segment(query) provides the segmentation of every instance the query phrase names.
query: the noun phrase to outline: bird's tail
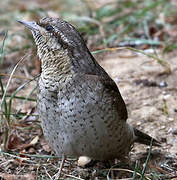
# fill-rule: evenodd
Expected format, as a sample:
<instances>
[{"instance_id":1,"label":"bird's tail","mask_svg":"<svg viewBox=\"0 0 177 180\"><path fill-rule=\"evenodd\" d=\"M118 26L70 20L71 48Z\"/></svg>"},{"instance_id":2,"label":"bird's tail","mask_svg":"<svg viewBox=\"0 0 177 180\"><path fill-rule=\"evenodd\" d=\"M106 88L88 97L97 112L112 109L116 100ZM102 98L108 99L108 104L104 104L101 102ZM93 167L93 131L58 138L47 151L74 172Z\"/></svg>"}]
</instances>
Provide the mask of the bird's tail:
<instances>
[{"instance_id":1,"label":"bird's tail","mask_svg":"<svg viewBox=\"0 0 177 180\"><path fill-rule=\"evenodd\" d=\"M152 145L155 146L162 146L160 145L161 143L160 142L148 135L142 132L135 128L133 128L134 130L135 138L135 142L142 144L149 145L151 144L151 140L152 141Z\"/></svg>"}]
</instances>

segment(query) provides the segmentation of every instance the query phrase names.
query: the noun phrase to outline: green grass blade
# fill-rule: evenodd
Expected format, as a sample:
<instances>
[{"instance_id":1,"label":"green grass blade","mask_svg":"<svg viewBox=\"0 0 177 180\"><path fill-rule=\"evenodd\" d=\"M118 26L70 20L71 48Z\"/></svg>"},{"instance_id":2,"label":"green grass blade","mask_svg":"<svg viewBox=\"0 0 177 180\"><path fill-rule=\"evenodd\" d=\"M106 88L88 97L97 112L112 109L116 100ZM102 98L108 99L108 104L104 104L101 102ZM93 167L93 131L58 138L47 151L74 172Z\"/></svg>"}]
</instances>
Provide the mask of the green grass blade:
<instances>
[{"instance_id":1,"label":"green grass blade","mask_svg":"<svg viewBox=\"0 0 177 180\"><path fill-rule=\"evenodd\" d=\"M30 80L26 82L16 89L16 90L11 96L9 102L9 106L8 110L9 108L8 115L9 117L11 113L12 101L13 99L20 90L21 90L27 85L39 76L38 74L37 76Z\"/></svg>"},{"instance_id":2,"label":"green grass blade","mask_svg":"<svg viewBox=\"0 0 177 180\"><path fill-rule=\"evenodd\" d=\"M8 31L5 31L5 35L3 41L2 40L2 45L0 49L1 60L1 64L5 63L4 62L4 60L5 52L4 54L5 42L8 35Z\"/></svg>"},{"instance_id":3,"label":"green grass blade","mask_svg":"<svg viewBox=\"0 0 177 180\"><path fill-rule=\"evenodd\" d=\"M144 179L144 175L149 161L152 149L152 140L154 139L151 139L149 152L148 153L145 163L145 165L142 171L140 180L143 180Z\"/></svg>"},{"instance_id":4,"label":"green grass blade","mask_svg":"<svg viewBox=\"0 0 177 180\"><path fill-rule=\"evenodd\" d=\"M4 102L4 108L6 119L7 117L7 113L8 109L7 111L7 105L6 98L4 98L3 102L4 100L3 104ZM2 94L2 98L4 94L4 89L3 84L1 79L1 75L0 78L0 85Z\"/></svg>"}]
</instances>

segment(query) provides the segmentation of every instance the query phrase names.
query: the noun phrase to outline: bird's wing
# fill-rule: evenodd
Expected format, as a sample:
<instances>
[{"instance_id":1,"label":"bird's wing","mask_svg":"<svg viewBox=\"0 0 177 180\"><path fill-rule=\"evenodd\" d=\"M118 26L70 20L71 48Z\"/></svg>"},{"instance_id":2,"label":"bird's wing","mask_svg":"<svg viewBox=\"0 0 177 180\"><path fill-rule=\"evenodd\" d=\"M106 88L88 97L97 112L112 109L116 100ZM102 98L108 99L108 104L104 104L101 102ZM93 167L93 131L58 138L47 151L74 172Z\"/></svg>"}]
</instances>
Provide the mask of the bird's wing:
<instances>
[{"instance_id":1,"label":"bird's wing","mask_svg":"<svg viewBox=\"0 0 177 180\"><path fill-rule=\"evenodd\" d=\"M116 110L119 117L119 119L126 121L126 120L128 117L126 106L124 101L122 97L116 84L109 76L105 77L94 75L87 75L87 74L81 77L84 78L84 81L90 82L90 83L93 88L101 87L97 89L99 90L95 90L97 94L101 93L104 99L105 99L104 103L112 103L112 111Z\"/></svg>"}]
</instances>

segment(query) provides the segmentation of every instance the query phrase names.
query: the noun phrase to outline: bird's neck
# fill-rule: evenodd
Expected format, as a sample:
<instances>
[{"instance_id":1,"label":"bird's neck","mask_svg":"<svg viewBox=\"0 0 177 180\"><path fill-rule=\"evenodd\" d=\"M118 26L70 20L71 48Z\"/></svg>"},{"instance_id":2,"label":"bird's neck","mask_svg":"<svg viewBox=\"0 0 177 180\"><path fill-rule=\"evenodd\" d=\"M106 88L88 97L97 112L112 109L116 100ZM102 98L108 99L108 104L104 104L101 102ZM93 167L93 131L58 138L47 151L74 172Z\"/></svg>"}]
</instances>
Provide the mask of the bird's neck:
<instances>
[{"instance_id":1,"label":"bird's neck","mask_svg":"<svg viewBox=\"0 0 177 180\"><path fill-rule=\"evenodd\" d=\"M95 75L106 75L107 77L107 73L104 70L97 62L90 52L88 48L84 45L79 47L78 47L68 51L68 55L70 60L71 68L74 73L86 74Z\"/></svg>"},{"instance_id":2,"label":"bird's neck","mask_svg":"<svg viewBox=\"0 0 177 180\"><path fill-rule=\"evenodd\" d=\"M96 61L87 48L85 49L75 49L71 51L66 50L58 51L53 51L46 49L42 53L41 49L43 48L39 48L38 51L39 58L41 59L42 65L42 74L46 76L65 76L73 74L82 74L101 75L106 75L107 77L107 74L102 68Z\"/></svg>"},{"instance_id":3,"label":"bird's neck","mask_svg":"<svg viewBox=\"0 0 177 180\"><path fill-rule=\"evenodd\" d=\"M60 76L67 75L71 74L71 67L69 57L66 52L62 51L61 52L55 51L50 51L46 49L46 52L42 52L38 51L39 58L41 59L42 65L42 74L45 76Z\"/></svg>"}]
</instances>

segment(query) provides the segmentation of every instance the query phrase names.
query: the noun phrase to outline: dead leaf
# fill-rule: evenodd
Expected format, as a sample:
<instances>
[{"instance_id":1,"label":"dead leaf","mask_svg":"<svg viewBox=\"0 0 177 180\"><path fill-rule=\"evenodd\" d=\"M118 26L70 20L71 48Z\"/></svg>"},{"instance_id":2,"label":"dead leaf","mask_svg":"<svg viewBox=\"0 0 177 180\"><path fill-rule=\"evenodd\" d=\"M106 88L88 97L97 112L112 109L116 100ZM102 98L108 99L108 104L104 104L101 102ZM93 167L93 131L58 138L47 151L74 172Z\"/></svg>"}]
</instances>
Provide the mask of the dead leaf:
<instances>
[{"instance_id":1,"label":"dead leaf","mask_svg":"<svg viewBox=\"0 0 177 180\"><path fill-rule=\"evenodd\" d=\"M7 148L9 150L16 149L20 149L18 148L22 145L22 141L21 140L16 134L12 133L13 134L10 134L8 139Z\"/></svg>"},{"instance_id":2,"label":"dead leaf","mask_svg":"<svg viewBox=\"0 0 177 180\"><path fill-rule=\"evenodd\" d=\"M9 137L7 145L7 149L10 150L21 150L25 149L34 145L38 142L39 138L37 135L31 142L27 144L26 142L26 144L21 141L21 140L16 134L12 133Z\"/></svg>"},{"instance_id":3,"label":"dead leaf","mask_svg":"<svg viewBox=\"0 0 177 180\"><path fill-rule=\"evenodd\" d=\"M39 136L37 136L28 144L33 145L35 145L38 141L39 140Z\"/></svg>"}]
</instances>

